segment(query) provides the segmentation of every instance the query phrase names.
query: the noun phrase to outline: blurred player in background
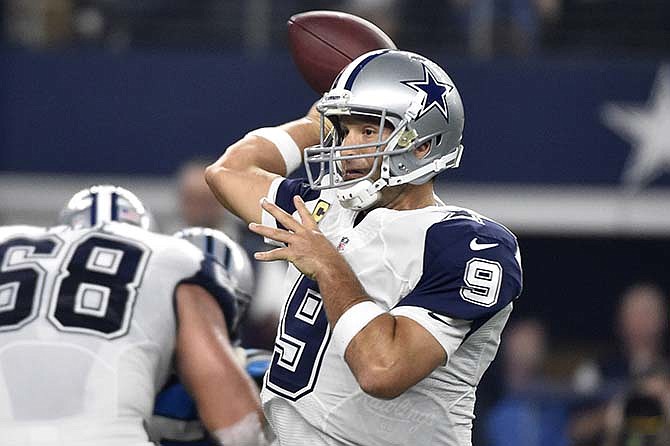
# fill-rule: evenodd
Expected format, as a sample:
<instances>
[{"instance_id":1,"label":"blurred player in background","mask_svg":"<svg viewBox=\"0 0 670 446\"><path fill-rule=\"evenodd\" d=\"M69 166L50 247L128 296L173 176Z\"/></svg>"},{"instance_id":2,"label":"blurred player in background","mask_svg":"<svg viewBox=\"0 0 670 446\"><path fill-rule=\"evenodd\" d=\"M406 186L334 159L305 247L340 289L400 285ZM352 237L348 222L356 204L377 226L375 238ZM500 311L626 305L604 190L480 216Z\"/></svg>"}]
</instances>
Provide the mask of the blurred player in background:
<instances>
[{"instance_id":1,"label":"blurred player in background","mask_svg":"<svg viewBox=\"0 0 670 446\"><path fill-rule=\"evenodd\" d=\"M63 227L8 226L0 229L0 445L149 445L145 424L149 420L157 391L165 382L174 366L196 399L203 422L214 438L227 445L262 444L262 416L252 383L237 364L228 340L227 326L233 326L236 306L230 292L215 280L211 263L199 250L184 240L148 232L149 220L142 203L130 191L114 186L93 186L74 195L60 216Z\"/></svg>"},{"instance_id":2,"label":"blurred player in background","mask_svg":"<svg viewBox=\"0 0 670 446\"><path fill-rule=\"evenodd\" d=\"M211 277L215 279L219 285L224 287L233 298L227 302L232 308L225 308L224 314L234 314L235 318L228 323L229 338L234 348L236 359L258 386L269 364L269 352L255 349L245 350L239 347L239 329L251 299L254 277L250 261L245 250L222 232L209 228L195 227L184 229L174 234L176 238L186 240L199 249L209 261L212 271ZM149 428L151 438L165 446L184 445L193 446L214 444L199 418L198 407L186 388L175 373L170 378L157 397L153 415Z\"/></svg>"},{"instance_id":3,"label":"blurred player in background","mask_svg":"<svg viewBox=\"0 0 670 446\"><path fill-rule=\"evenodd\" d=\"M476 386L496 353L502 329L521 290L520 255L515 236L503 226L472 211L444 204L433 192L434 175L459 164L464 116L460 97L452 80L438 65L417 54L389 49L362 54L341 72L330 91L306 117L277 127L255 130L227 149L224 155L207 170L207 180L223 205L249 223L250 228L280 247L255 256L262 261L282 259L292 262L283 292L288 296L277 335L273 360L262 391L263 407L281 445L470 445ZM303 160L303 149L308 179L285 179Z\"/></svg>"},{"instance_id":4,"label":"blurred player in background","mask_svg":"<svg viewBox=\"0 0 670 446\"><path fill-rule=\"evenodd\" d=\"M624 291L618 303L614 328L618 336L618 343L615 351L606 356L591 359L580 365L575 373L576 386L586 400L581 405L574 408L571 424L571 433L574 443L585 444L598 442L611 428L608 414L614 399L614 403L633 387L640 378L668 363L668 312L667 297L658 285L650 283L634 283Z\"/></svg>"},{"instance_id":5,"label":"blurred player in background","mask_svg":"<svg viewBox=\"0 0 670 446\"><path fill-rule=\"evenodd\" d=\"M205 159L195 158L182 164L179 168L177 174L177 195L181 227L205 227L223 231L236 242L238 241L238 219L224 210L219 204L204 180L203 176L205 169L209 163Z\"/></svg>"},{"instance_id":6,"label":"blurred player in background","mask_svg":"<svg viewBox=\"0 0 670 446\"><path fill-rule=\"evenodd\" d=\"M658 365L637 378L625 395L612 401L609 405L606 418L607 425L605 439L602 446L665 446L670 444L670 371L666 365Z\"/></svg>"}]
</instances>

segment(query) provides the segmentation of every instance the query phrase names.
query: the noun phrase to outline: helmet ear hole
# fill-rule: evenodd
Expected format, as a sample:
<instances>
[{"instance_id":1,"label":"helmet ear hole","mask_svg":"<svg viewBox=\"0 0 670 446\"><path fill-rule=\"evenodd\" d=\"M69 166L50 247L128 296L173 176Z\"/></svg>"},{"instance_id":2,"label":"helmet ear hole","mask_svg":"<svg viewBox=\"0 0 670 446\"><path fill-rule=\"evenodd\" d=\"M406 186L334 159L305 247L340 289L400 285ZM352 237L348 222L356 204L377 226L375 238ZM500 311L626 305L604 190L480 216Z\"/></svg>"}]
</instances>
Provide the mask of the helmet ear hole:
<instances>
[{"instance_id":1,"label":"helmet ear hole","mask_svg":"<svg viewBox=\"0 0 670 446\"><path fill-rule=\"evenodd\" d=\"M420 145L420 146L413 150L414 156L419 160L423 159L429 155L433 146L436 145L431 141L427 141Z\"/></svg>"}]
</instances>

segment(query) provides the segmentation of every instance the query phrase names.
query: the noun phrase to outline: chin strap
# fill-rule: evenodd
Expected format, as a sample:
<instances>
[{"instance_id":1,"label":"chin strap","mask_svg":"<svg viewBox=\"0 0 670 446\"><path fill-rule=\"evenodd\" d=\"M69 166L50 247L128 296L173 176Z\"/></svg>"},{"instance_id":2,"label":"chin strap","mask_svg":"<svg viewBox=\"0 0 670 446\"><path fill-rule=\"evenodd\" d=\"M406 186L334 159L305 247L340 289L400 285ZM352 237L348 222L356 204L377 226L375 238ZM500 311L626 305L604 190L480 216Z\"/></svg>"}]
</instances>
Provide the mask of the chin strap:
<instances>
[{"instance_id":1,"label":"chin strap","mask_svg":"<svg viewBox=\"0 0 670 446\"><path fill-rule=\"evenodd\" d=\"M381 198L381 189L387 185L386 180L381 178L373 183L368 179L359 182L347 188L337 189L337 199L344 208L359 211L367 209L375 203Z\"/></svg>"},{"instance_id":2,"label":"chin strap","mask_svg":"<svg viewBox=\"0 0 670 446\"><path fill-rule=\"evenodd\" d=\"M435 172L436 173L440 172L448 168L456 168L459 166L463 150L463 145L459 145L457 148L448 154L405 175L394 177L388 179L388 186L394 186L411 182L427 174Z\"/></svg>"},{"instance_id":3,"label":"chin strap","mask_svg":"<svg viewBox=\"0 0 670 446\"><path fill-rule=\"evenodd\" d=\"M337 190L337 197L340 203L344 208L359 211L367 209L375 203L381 198L381 190L387 186L394 186L411 182L427 174L435 172L436 173L449 168L455 168L459 166L464 146L460 145L454 151L440 158L405 175L396 177L390 177L390 172L388 168L389 161L389 157L384 157L382 164L382 177L373 183L370 179L361 181L347 188L342 188Z\"/></svg>"}]
</instances>

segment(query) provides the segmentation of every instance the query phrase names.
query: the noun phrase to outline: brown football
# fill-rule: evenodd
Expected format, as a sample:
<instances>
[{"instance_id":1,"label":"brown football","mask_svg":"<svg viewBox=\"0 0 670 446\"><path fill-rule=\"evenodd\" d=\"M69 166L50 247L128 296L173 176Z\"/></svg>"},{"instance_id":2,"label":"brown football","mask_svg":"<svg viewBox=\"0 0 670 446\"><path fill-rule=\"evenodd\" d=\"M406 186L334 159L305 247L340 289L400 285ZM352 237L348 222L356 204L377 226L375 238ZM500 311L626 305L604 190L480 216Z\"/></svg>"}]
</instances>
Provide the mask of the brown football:
<instances>
[{"instance_id":1,"label":"brown football","mask_svg":"<svg viewBox=\"0 0 670 446\"><path fill-rule=\"evenodd\" d=\"M329 90L332 83L340 71L348 64L362 54L377 49L395 49L396 45L382 30L372 23L359 17L347 13L331 11L312 11L293 15L288 22L288 31L289 45L293 59L303 77L307 82L317 93L321 94Z\"/></svg>"}]
</instances>

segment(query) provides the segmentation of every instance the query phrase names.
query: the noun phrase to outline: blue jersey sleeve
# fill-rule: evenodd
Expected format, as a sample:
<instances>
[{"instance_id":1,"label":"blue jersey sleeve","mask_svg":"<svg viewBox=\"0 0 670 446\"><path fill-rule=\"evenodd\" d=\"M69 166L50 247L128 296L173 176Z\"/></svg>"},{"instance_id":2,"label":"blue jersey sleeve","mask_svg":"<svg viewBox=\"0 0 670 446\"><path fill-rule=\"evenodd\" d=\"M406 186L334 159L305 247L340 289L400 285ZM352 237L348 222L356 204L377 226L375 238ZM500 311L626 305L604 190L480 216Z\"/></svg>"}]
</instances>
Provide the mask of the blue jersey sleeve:
<instances>
[{"instance_id":1,"label":"blue jersey sleeve","mask_svg":"<svg viewBox=\"0 0 670 446\"><path fill-rule=\"evenodd\" d=\"M298 178L296 179L285 179L279 184L275 198L275 204L290 214L296 211L296 209L293 203L293 197L298 195L306 202L318 199L320 192L311 189L306 178Z\"/></svg>"},{"instance_id":2,"label":"blue jersey sleeve","mask_svg":"<svg viewBox=\"0 0 670 446\"><path fill-rule=\"evenodd\" d=\"M455 319L473 321L489 318L518 297L522 287L522 276L519 251L516 239L512 233L494 221L461 218L444 220L431 226L426 233L422 276L414 289L397 304L396 308L405 306L420 307L429 311L432 316L443 315Z\"/></svg>"},{"instance_id":3,"label":"blue jersey sleeve","mask_svg":"<svg viewBox=\"0 0 670 446\"><path fill-rule=\"evenodd\" d=\"M293 179L281 178L277 178L272 184L268 192L267 199L275 204L289 214L293 214L297 211L292 199L297 195L300 196L306 204L308 208L313 210L313 212L326 212L323 209L319 210L318 206L319 198L322 192L311 189L306 178L297 178ZM262 223L267 226L285 229L285 227L280 223L269 213L264 210L262 212ZM264 241L269 244L279 246L284 246L284 244L265 237ZM319 214L313 214L318 221Z\"/></svg>"}]
</instances>

